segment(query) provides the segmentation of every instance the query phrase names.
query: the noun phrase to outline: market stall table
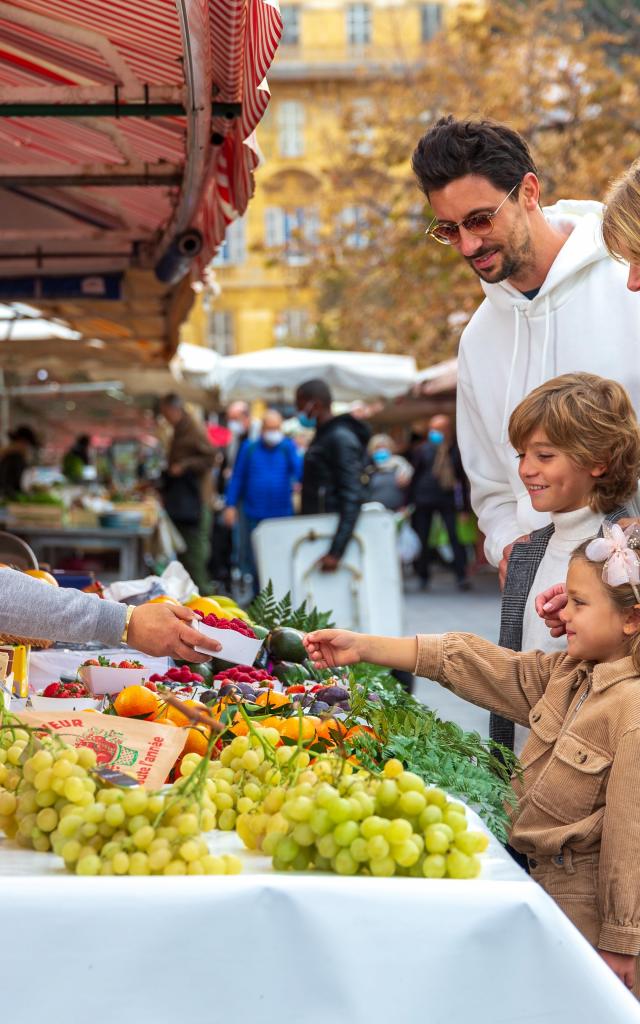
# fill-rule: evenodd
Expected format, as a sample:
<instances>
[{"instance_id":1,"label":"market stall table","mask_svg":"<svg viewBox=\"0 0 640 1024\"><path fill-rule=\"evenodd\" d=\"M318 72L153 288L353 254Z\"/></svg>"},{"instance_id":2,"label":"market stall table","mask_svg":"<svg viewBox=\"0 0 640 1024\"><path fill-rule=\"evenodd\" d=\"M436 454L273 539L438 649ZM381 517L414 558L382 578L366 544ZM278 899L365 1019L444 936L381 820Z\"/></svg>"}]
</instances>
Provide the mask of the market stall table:
<instances>
[{"instance_id":1,"label":"market stall table","mask_svg":"<svg viewBox=\"0 0 640 1024\"><path fill-rule=\"evenodd\" d=\"M465 1024L468 1020L482 1024L633 1024L640 1021L639 1005L540 887L515 865L494 839L484 857L482 877L473 881L353 878L316 874L274 874L266 857L243 852L234 833L211 835L212 851L239 853L245 874L233 876L89 878L67 875L54 855L23 851L0 839L0 902L3 922L4 1014L21 1024L83 1019L96 1024L173 1024L184 1021L193 1024L325 1024L329 1021L370 1024L391 1020L399 1024Z\"/></svg>"},{"instance_id":2,"label":"market stall table","mask_svg":"<svg viewBox=\"0 0 640 1024\"><path fill-rule=\"evenodd\" d=\"M29 542L40 560L55 564L55 559L50 557L53 551L71 549L82 552L115 551L119 553L119 566L116 577L122 580L136 579L142 566L141 542L153 534L152 528L142 526L126 528L118 527L109 528L101 527L77 527L67 526L51 527L20 523L15 520L7 524L7 528Z\"/></svg>"}]
</instances>

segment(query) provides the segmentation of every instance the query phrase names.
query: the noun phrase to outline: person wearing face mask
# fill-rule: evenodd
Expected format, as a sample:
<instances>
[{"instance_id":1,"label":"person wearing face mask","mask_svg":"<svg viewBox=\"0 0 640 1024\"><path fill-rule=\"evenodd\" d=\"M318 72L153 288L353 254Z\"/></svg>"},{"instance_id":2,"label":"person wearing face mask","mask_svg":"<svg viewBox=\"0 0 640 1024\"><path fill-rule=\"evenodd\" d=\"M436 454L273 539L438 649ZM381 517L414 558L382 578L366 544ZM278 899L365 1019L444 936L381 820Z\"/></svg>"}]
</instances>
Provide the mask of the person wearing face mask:
<instances>
[{"instance_id":1,"label":"person wearing face mask","mask_svg":"<svg viewBox=\"0 0 640 1024\"><path fill-rule=\"evenodd\" d=\"M456 514L460 512L469 513L468 485L463 469L459 450L454 437L450 418L446 415L436 415L430 421L427 441L416 451L415 470L409 489L409 503L415 506L412 524L421 541L422 550L416 564L416 570L424 589L428 585L430 573L429 558L429 541L434 514L438 513L443 521L453 553L453 568L459 589L467 590L470 586L467 576L467 555L457 536Z\"/></svg>"},{"instance_id":2,"label":"person wearing face mask","mask_svg":"<svg viewBox=\"0 0 640 1024\"><path fill-rule=\"evenodd\" d=\"M371 461L366 473L369 479L367 500L378 502L391 511L397 511L407 505L407 491L414 472L413 468L405 458L394 453L392 438L385 434L377 434L372 437L367 448Z\"/></svg>"},{"instance_id":3,"label":"person wearing face mask","mask_svg":"<svg viewBox=\"0 0 640 1024\"><path fill-rule=\"evenodd\" d=\"M351 537L365 496L365 479L364 475L370 431L367 425L349 414L333 416L331 391L323 379L313 379L301 384L296 393L296 404L299 420L302 426L315 432L305 456L302 482L301 513L306 516L321 513L338 513L337 528L329 549L319 563L323 572L335 572Z\"/></svg>"},{"instance_id":4,"label":"person wearing face mask","mask_svg":"<svg viewBox=\"0 0 640 1024\"><path fill-rule=\"evenodd\" d=\"M301 479L302 461L292 440L284 435L282 428L282 416L276 410L267 410L263 418L260 437L255 441L247 441L240 449L226 492L225 525L232 528L238 523L238 507L241 502L246 517L249 540L249 551L254 593L258 588L257 574L250 541L251 535L259 523L266 519L293 516L292 494L294 485Z\"/></svg>"}]
</instances>

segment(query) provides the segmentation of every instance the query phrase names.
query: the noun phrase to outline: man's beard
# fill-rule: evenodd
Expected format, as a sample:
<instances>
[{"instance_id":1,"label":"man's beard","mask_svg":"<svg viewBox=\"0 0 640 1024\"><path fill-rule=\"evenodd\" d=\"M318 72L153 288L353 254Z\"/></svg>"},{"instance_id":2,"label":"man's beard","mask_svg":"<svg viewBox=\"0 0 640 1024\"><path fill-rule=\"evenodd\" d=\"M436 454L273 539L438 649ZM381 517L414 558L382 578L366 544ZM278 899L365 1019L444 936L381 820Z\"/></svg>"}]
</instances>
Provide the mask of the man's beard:
<instances>
[{"instance_id":1,"label":"man's beard","mask_svg":"<svg viewBox=\"0 0 640 1024\"><path fill-rule=\"evenodd\" d=\"M470 257L464 257L475 274L488 283L499 283L508 279L520 276L534 264L535 260L531 238L528 233L520 244L515 243L513 237L509 238L505 246L487 246ZM484 271L475 267L473 261L493 251L502 255L502 262L500 267Z\"/></svg>"}]
</instances>

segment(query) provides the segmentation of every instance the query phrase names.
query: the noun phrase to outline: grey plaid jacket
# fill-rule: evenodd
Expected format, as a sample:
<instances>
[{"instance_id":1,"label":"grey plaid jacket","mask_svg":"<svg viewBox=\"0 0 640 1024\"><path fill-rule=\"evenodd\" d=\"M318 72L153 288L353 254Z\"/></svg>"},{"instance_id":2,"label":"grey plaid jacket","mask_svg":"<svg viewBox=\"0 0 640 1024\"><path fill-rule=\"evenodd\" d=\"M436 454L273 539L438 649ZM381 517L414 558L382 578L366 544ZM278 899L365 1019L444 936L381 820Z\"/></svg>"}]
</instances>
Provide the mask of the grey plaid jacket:
<instances>
[{"instance_id":1,"label":"grey plaid jacket","mask_svg":"<svg viewBox=\"0 0 640 1024\"><path fill-rule=\"evenodd\" d=\"M525 608L538 568L545 554L550 540L554 532L554 525L550 525L532 533L529 541L516 544L509 559L506 581L502 599L499 645L519 652L522 648L523 621ZM492 712L490 718L490 738L513 750L515 728L513 723ZM615 522L631 514L626 508L622 507L603 517L605 522Z\"/></svg>"}]
</instances>

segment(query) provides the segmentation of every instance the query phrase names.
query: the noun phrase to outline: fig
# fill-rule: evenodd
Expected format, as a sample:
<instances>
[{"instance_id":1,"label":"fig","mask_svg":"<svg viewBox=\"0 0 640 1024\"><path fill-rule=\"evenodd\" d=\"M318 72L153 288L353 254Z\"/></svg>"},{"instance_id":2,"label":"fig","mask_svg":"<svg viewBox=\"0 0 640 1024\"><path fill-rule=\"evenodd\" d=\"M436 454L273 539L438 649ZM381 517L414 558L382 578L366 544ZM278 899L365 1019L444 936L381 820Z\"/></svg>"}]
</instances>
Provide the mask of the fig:
<instances>
[{"instance_id":1,"label":"fig","mask_svg":"<svg viewBox=\"0 0 640 1024\"><path fill-rule=\"evenodd\" d=\"M340 702L348 700L349 696L349 692L345 687L337 685L332 685L321 688L316 692L316 699L324 701L330 704L336 704Z\"/></svg>"}]
</instances>

